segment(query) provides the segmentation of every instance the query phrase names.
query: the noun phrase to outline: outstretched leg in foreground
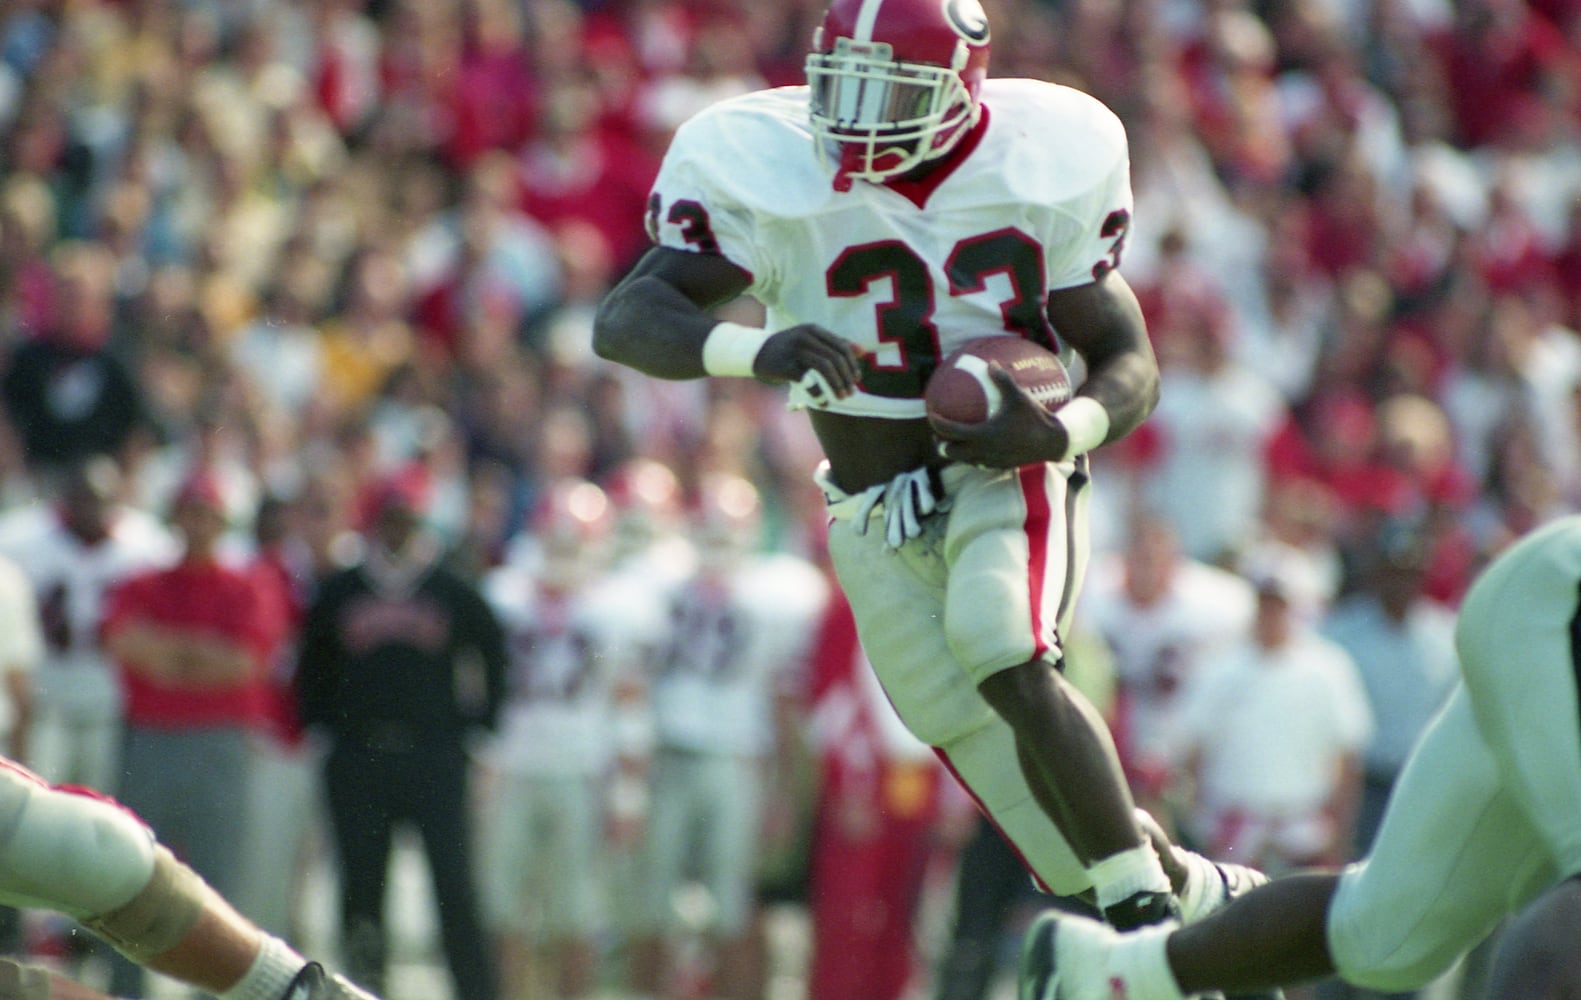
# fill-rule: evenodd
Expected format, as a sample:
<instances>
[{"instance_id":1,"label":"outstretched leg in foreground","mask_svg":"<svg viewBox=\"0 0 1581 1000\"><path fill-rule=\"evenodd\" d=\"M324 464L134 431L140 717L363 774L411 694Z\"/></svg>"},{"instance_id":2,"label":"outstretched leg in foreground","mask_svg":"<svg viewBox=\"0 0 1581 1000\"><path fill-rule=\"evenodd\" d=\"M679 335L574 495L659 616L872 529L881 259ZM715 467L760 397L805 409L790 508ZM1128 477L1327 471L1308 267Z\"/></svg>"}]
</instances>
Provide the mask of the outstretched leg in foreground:
<instances>
[{"instance_id":1,"label":"outstretched leg in foreground","mask_svg":"<svg viewBox=\"0 0 1581 1000\"><path fill-rule=\"evenodd\" d=\"M1576 954L1576 929L1581 926L1581 874L1560 883L1533 903L1509 925L1500 938L1486 989L1488 1000L1581 1000L1581 957Z\"/></svg>"},{"instance_id":2,"label":"outstretched leg in foreground","mask_svg":"<svg viewBox=\"0 0 1581 1000\"><path fill-rule=\"evenodd\" d=\"M323 970L253 924L153 837L153 833L126 809L94 793L52 787L16 764L0 758L0 901L9 905L51 909L70 915L136 963L227 1000L370 1000L369 995L337 976L325 977Z\"/></svg>"},{"instance_id":3,"label":"outstretched leg in foreground","mask_svg":"<svg viewBox=\"0 0 1581 1000\"><path fill-rule=\"evenodd\" d=\"M1092 875L1098 895L1097 904L1115 926L1131 927L1163 920L1173 913L1172 888L1149 839L1141 828L1108 728L1088 700L1067 681L1053 664L1039 660L993 674L980 685L981 694L1014 731L1018 762L1035 797Z\"/></svg>"}]
</instances>

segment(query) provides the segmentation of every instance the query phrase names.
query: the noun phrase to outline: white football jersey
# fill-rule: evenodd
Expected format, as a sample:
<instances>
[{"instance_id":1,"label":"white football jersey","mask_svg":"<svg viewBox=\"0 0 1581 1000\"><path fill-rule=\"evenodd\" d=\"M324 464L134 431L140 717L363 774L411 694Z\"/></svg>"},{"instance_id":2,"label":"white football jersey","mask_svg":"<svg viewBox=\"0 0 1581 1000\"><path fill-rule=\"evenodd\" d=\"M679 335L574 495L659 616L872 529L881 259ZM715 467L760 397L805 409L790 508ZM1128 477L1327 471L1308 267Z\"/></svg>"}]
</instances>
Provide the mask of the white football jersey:
<instances>
[{"instance_id":1,"label":"white football jersey","mask_svg":"<svg viewBox=\"0 0 1581 1000\"><path fill-rule=\"evenodd\" d=\"M859 392L828 407L841 412L892 418L921 417L923 386L939 359L968 339L1008 331L1051 345L1072 360L1051 329L1044 308L1048 292L1088 283L1117 266L1132 208L1127 140L1119 119L1096 99L1078 90L1040 81L995 78L982 88L987 123L965 141L976 146L914 187L857 182L847 193L833 190L832 169L819 163L807 120L808 90L803 86L760 91L712 105L680 127L668 150L649 201L649 235L666 247L721 254L752 274L749 293L765 305L770 330L811 322L833 330L872 355Z\"/></svg>"},{"instance_id":2,"label":"white football jersey","mask_svg":"<svg viewBox=\"0 0 1581 1000\"><path fill-rule=\"evenodd\" d=\"M769 751L773 737L772 706L776 689L795 680L828 595L828 583L818 568L796 556L781 554L758 558L721 580L700 575L671 594L669 634L656 653L650 686L656 744L694 752L755 755Z\"/></svg>"},{"instance_id":3,"label":"white football jersey","mask_svg":"<svg viewBox=\"0 0 1581 1000\"><path fill-rule=\"evenodd\" d=\"M488 756L507 772L563 775L598 775L612 762L618 740L616 692L625 683L639 681L640 645L630 623L629 602L609 587L590 586L567 594L546 590L529 574L507 565L485 577L483 590L505 629L509 654L507 698Z\"/></svg>"},{"instance_id":4,"label":"white football jersey","mask_svg":"<svg viewBox=\"0 0 1581 1000\"><path fill-rule=\"evenodd\" d=\"M158 519L134 507L117 510L108 537L99 545L87 546L64 528L51 505L40 503L8 512L0 521L0 553L18 564L33 587L45 646L36 673L36 693L42 705L74 715L103 719L117 712L120 702L119 676L102 654L98 638L104 599L109 589L133 574L170 564L179 555L179 544Z\"/></svg>"}]
</instances>

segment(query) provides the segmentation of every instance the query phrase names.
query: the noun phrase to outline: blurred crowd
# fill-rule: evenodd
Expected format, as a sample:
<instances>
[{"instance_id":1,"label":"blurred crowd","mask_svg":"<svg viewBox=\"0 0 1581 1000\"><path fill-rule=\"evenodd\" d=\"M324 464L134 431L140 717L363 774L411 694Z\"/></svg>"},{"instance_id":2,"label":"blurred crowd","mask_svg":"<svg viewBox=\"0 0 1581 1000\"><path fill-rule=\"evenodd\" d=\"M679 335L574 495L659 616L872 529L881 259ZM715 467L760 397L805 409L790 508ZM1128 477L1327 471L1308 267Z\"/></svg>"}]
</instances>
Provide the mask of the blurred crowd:
<instances>
[{"instance_id":1,"label":"blurred crowd","mask_svg":"<svg viewBox=\"0 0 1581 1000\"><path fill-rule=\"evenodd\" d=\"M0 20L0 550L31 579L43 645L8 668L11 754L53 778L129 794L195 844L229 836L188 816L197 801L222 816L313 826L316 775L294 761L301 734L291 670L325 580L363 564L398 590L430 563L492 601L505 660L533 657L515 645L499 573L543 571L553 516L582 485L581 532L661 551L636 576L678 588L708 572L712 483L749 483L753 552L813 569L800 620L762 673L761 706L799 705L786 737L744 741L731 752L773 762L761 821L778 831L774 878L759 880L900 968L849 947L844 959L885 982L822 966L820 1000L894 997L930 978L911 929L922 887L967 854L970 823L864 686L823 566L815 441L778 389L739 379L661 384L599 361L589 347L595 303L644 250L647 191L673 128L712 100L795 82L822 3L811 0L7 0ZM1073 654L1113 726L1139 798L1191 843L1275 869L1355 857L1401 758L1454 672L1447 620L1476 569L1519 533L1581 505L1581 9L1577 0L984 0L993 29L992 73L1063 81L1104 99L1129 128L1136 210L1120 266L1142 301L1164 374L1160 408L1139 432L1097 454L1093 563ZM623 850L634 855L664 762L661 724L621 707L610 768L643 761L609 786ZM796 826L854 850L881 829L928 849L871 886L836 866L822 883L868 894L868 909L818 904L818 851L797 849ZM999 949L982 940L937 944L941 996L981 996ZM204 874L258 907L288 908L292 881L271 868L248 889L245 859L216 858ZM519 691L510 680L457 714L457 726L500 730ZM754 908L716 898L751 984ZM393 504L409 510L434 557L423 563L385 533ZM468 953L465 921L444 931L452 969L491 961ZM486 921L520 922L511 905L452 889ZM234 577L180 576L195 553L237 567ZM456 975L464 1000L488 1000L495 971ZM609 939L602 926L559 960L574 970ZM631 604L624 642L664 649ZM174 786L168 763L232 776ZM181 679L148 670L174 649L192 670ZM503 948L504 996L530 980ZM217 726L235 739L170 744L171 729L208 739ZM492 847L466 864L519 864ZM649 992L686 979L650 968Z\"/></svg>"}]
</instances>

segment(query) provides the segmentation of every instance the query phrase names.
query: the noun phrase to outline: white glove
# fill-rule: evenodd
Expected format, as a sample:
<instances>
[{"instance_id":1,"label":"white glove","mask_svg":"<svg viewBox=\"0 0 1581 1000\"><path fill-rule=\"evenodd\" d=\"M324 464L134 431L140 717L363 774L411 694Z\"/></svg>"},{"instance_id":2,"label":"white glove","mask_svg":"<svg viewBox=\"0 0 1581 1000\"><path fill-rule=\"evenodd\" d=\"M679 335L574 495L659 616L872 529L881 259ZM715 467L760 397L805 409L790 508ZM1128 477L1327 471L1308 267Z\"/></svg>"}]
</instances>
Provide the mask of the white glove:
<instances>
[{"instance_id":1,"label":"white glove","mask_svg":"<svg viewBox=\"0 0 1581 1000\"><path fill-rule=\"evenodd\" d=\"M922 531L921 519L939 509L939 504L933 493L926 466L895 475L888 483L875 484L860 495L862 499L853 519L854 530L859 534L866 534L871 513L880 502L884 506L885 542L887 548L898 549L905 541L918 537Z\"/></svg>"},{"instance_id":2,"label":"white glove","mask_svg":"<svg viewBox=\"0 0 1581 1000\"><path fill-rule=\"evenodd\" d=\"M826 378L817 369L808 369L798 381L791 385L786 404L787 410L792 412L810 407L816 409L827 409L837 400Z\"/></svg>"}]
</instances>

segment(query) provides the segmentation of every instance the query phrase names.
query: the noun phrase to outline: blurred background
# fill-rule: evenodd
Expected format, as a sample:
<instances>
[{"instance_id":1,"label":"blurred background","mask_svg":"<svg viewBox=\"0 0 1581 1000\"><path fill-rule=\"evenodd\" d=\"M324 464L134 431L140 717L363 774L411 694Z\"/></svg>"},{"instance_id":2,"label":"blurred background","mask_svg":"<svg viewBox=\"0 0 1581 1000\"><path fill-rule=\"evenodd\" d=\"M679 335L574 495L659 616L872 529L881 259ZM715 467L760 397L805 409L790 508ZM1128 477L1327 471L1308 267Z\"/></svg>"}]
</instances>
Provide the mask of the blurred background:
<instances>
[{"instance_id":1,"label":"blurred background","mask_svg":"<svg viewBox=\"0 0 1581 1000\"><path fill-rule=\"evenodd\" d=\"M3 665L8 753L46 775L120 795L246 912L301 947L383 983L388 1000L469 1000L491 978L498 1000L587 995L883 1000L1004 996L1019 923L1037 902L1016 863L874 691L823 558L816 441L777 389L743 379L664 384L600 362L589 349L594 305L644 250L646 192L674 127L707 103L754 88L798 83L819 0L7 0L0 4L0 548L28 579L40 644ZM992 74L1054 80L1098 95L1129 128L1136 209L1121 268L1141 297L1165 377L1160 408L1139 431L1096 455L1095 552L1068 664L1110 718L1138 798L1187 843L1276 871L1357 857L1406 750L1453 680L1450 618L1471 576L1512 538L1581 504L1581 4L1573 0L984 0L993 29ZM322 581L389 545L379 526L396 502L412 514L427 554L489 602L506 656L504 699L467 719L463 821L410 809L354 871L388 893L381 917L342 909L349 816L327 808L324 727L303 726L293 676ZM215 556L249 583L248 611L195 630L245 643L261 666L207 714L182 713L182 693L146 689L110 641L126 583L193 555L203 510L218 515ZM68 923L33 912L6 914L0 945L132 993L174 988L132 979ZM706 756L733 762L699 805L668 783L674 759ZM586 710L577 725L541 712L547 675ZM227 771L195 741L217 725L244 737ZM1479 955L1435 991L1477 997ZM725 850L715 828L746 824L752 848Z\"/></svg>"}]
</instances>

